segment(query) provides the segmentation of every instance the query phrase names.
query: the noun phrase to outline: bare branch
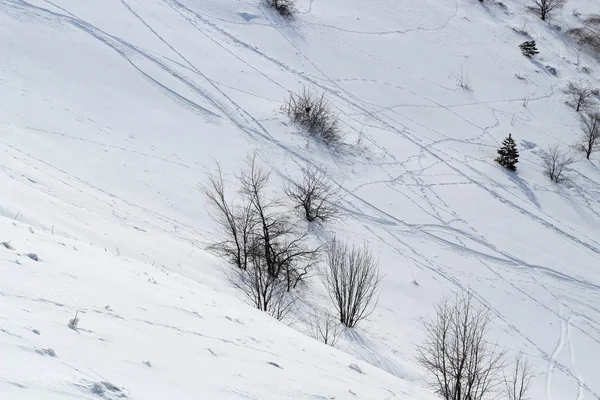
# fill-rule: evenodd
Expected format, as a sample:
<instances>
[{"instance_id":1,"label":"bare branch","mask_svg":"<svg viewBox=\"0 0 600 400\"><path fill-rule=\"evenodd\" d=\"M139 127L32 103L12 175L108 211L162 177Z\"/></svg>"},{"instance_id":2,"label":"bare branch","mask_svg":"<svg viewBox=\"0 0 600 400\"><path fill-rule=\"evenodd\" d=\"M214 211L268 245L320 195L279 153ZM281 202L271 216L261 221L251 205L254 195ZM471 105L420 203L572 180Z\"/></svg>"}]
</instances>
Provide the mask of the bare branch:
<instances>
[{"instance_id":1,"label":"bare branch","mask_svg":"<svg viewBox=\"0 0 600 400\"><path fill-rule=\"evenodd\" d=\"M533 368L531 363L525 358L520 351L515 358L515 360L511 370L509 376L504 375L504 380L508 400L528 400L527 394L531 386L533 375Z\"/></svg>"}]
</instances>

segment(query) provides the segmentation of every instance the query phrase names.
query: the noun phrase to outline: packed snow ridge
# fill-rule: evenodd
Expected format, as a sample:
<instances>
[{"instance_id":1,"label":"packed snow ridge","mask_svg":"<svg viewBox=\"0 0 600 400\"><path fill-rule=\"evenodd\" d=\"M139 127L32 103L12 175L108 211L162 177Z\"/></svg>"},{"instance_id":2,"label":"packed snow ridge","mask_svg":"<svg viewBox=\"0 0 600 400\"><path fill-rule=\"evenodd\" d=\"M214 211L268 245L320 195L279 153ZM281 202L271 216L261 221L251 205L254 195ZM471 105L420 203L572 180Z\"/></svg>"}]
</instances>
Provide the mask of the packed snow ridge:
<instances>
[{"instance_id":1,"label":"packed snow ridge","mask_svg":"<svg viewBox=\"0 0 600 400\"><path fill-rule=\"evenodd\" d=\"M531 399L600 400L600 151L584 140L600 130L597 113L600 66L596 57L600 4L587 0L568 0L543 19L531 0L427 0L408 2L388 0L297 0L288 16L260 0L0 0L0 379L1 399L439 399L415 351L426 335L421 319L432 316L441 300L469 291L478 307L486 307L492 318L487 340L505 347L508 360L520 352L532 365ZM258 309L240 287L239 270L209 246L224 237L218 216L203 190L219 165L229 204L248 204L248 194L236 191L250 158L270 177L261 192L271 208L312 248L331 249L332 240L369 251L379 268L375 310L353 328L339 326L326 284L327 254L322 254L300 281L293 306L281 321ZM320 171L334 193L336 218L310 222L290 204L289 194L307 170ZM335 343L315 340L314 315L334 314ZM303 92L325 105L316 121L314 108L290 110L290 100L302 104Z\"/></svg>"}]
</instances>

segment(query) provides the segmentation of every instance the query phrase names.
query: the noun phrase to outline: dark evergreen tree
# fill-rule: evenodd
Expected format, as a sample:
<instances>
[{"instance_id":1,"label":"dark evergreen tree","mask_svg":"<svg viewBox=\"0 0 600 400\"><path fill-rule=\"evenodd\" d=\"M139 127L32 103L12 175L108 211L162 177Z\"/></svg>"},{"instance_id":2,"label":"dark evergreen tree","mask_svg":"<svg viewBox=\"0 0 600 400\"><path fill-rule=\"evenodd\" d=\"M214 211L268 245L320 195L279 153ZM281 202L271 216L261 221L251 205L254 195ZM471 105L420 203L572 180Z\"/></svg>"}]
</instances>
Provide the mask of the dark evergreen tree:
<instances>
[{"instance_id":1,"label":"dark evergreen tree","mask_svg":"<svg viewBox=\"0 0 600 400\"><path fill-rule=\"evenodd\" d=\"M504 167L512 171L516 171L516 165L518 162L518 158L519 156L515 141L512 138L511 133L503 142L502 147L498 151L499 156L496 159L497 162Z\"/></svg>"},{"instance_id":2,"label":"dark evergreen tree","mask_svg":"<svg viewBox=\"0 0 600 400\"><path fill-rule=\"evenodd\" d=\"M530 58L534 56L540 52L537 49L535 40L531 40L533 41L527 41L523 43L519 46L524 56Z\"/></svg>"}]
</instances>

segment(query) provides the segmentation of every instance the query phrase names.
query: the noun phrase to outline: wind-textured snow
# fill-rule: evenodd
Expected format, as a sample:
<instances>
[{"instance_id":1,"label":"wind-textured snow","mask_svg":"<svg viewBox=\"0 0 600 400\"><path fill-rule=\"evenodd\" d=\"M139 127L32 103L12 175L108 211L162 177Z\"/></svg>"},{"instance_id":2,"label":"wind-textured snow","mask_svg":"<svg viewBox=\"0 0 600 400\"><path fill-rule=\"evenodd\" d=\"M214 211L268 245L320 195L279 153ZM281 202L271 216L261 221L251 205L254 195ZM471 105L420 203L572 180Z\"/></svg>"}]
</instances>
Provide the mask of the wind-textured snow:
<instances>
[{"instance_id":1,"label":"wind-textured snow","mask_svg":"<svg viewBox=\"0 0 600 400\"><path fill-rule=\"evenodd\" d=\"M428 316L441 297L469 288L496 316L491 336L513 353L522 350L535 365L532 399L600 399L600 159L596 153L589 162L579 154L562 185L553 184L544 174L542 159L546 146L560 144L566 149L579 138L579 119L562 91L571 80L599 86L600 64L563 33L582 24L574 14L600 13L600 5L589 0L570 0L549 25L528 11L526 1L435 0L299 0L295 21L283 20L256 0L0 0L0 243L0 334L0 399L330 399L434 399L415 363L414 347L423 337L418 317ZM344 219L315 232L314 241L342 237L359 244L367 240L379 258L384 277L377 311L332 348L308 337L303 311L283 324L250 307L226 281L228 266L202 250L216 228L198 188L217 159L231 182L247 154L255 153L274 173L273 192L285 180L296 179L305 163L324 164L343 191ZM286 95L307 85L324 91L340 118L347 148L336 155L305 136L279 110ZM521 154L516 174L506 171L494 162L498 145L511 132ZM327 299L316 275L304 306L327 307ZM520 54L524 28L536 42L541 53L531 61ZM459 88L460 77L472 90ZM78 326L68 327L77 312Z\"/></svg>"}]
</instances>

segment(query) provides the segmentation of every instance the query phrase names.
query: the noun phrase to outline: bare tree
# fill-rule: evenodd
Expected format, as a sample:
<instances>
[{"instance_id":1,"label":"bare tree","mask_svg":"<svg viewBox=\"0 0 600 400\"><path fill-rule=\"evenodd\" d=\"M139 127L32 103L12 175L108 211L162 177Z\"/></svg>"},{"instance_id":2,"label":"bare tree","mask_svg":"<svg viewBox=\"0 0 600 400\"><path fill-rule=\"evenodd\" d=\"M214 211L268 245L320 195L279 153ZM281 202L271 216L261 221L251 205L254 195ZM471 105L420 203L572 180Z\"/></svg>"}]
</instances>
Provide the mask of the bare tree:
<instances>
[{"instance_id":1,"label":"bare tree","mask_svg":"<svg viewBox=\"0 0 600 400\"><path fill-rule=\"evenodd\" d=\"M511 370L509 376L504 375L504 380L508 400L528 400L527 394L531 386L533 375L533 371L532 364L525 358L521 352L519 352L516 357Z\"/></svg>"},{"instance_id":2,"label":"bare tree","mask_svg":"<svg viewBox=\"0 0 600 400\"><path fill-rule=\"evenodd\" d=\"M588 160L593 152L599 148L600 148L600 113L596 112L592 113L587 113L581 116L581 124L582 134L580 139L576 146L577 149L584 152Z\"/></svg>"},{"instance_id":3,"label":"bare tree","mask_svg":"<svg viewBox=\"0 0 600 400\"><path fill-rule=\"evenodd\" d=\"M538 14L540 18L544 21L550 18L553 12L564 5L565 0L533 0L533 6L531 6L531 9Z\"/></svg>"},{"instance_id":4,"label":"bare tree","mask_svg":"<svg viewBox=\"0 0 600 400\"><path fill-rule=\"evenodd\" d=\"M312 314L309 321L309 325L310 333L312 337L333 347L337 342L341 332L339 322L330 312L324 310L324 312Z\"/></svg>"},{"instance_id":5,"label":"bare tree","mask_svg":"<svg viewBox=\"0 0 600 400\"><path fill-rule=\"evenodd\" d=\"M267 0L267 6L273 9L278 12L282 16L288 18L293 17L296 11L295 0Z\"/></svg>"},{"instance_id":6,"label":"bare tree","mask_svg":"<svg viewBox=\"0 0 600 400\"><path fill-rule=\"evenodd\" d=\"M314 221L325 222L339 217L340 213L337 203L339 196L340 188L328 178L326 169L309 166L302 169L302 180L299 182L292 182L284 187L284 191L289 199L295 204L295 210L301 213L307 221L312 222Z\"/></svg>"},{"instance_id":7,"label":"bare tree","mask_svg":"<svg viewBox=\"0 0 600 400\"><path fill-rule=\"evenodd\" d=\"M246 269L250 250L250 236L255 224L255 214L248 201L240 207L228 201L226 197L225 186L222 171L220 166L217 162L217 173L208 175L208 182L201 189L208 201L208 203L212 210L211 216L217 223L221 232L221 239L213 241L208 247L209 250L241 269Z\"/></svg>"},{"instance_id":8,"label":"bare tree","mask_svg":"<svg viewBox=\"0 0 600 400\"><path fill-rule=\"evenodd\" d=\"M299 94L290 93L282 107L290 119L305 129L311 135L319 139L329 147L336 148L341 144L342 139L337 116L332 110L332 107L326 99L324 93L320 93L315 89L311 89L304 87Z\"/></svg>"},{"instance_id":9,"label":"bare tree","mask_svg":"<svg viewBox=\"0 0 600 400\"><path fill-rule=\"evenodd\" d=\"M247 270L239 270L229 276L230 282L241 291L248 300L257 308L262 311L266 312L276 319L281 320L292 310L295 303L296 297L288 291L284 282L269 274L264 258L257 252L251 255L248 265Z\"/></svg>"},{"instance_id":10,"label":"bare tree","mask_svg":"<svg viewBox=\"0 0 600 400\"><path fill-rule=\"evenodd\" d=\"M376 308L379 286L381 279L378 266L378 262L373 256L371 251L366 244L362 248L354 247L334 239L328 246L326 267L325 282L329 296L334 305L341 323L349 328L353 328L362 320L368 317Z\"/></svg>"},{"instance_id":11,"label":"bare tree","mask_svg":"<svg viewBox=\"0 0 600 400\"><path fill-rule=\"evenodd\" d=\"M581 110L586 110L590 108L593 104L594 96L598 94L598 90L588 85L584 85L581 83L570 82L567 87L565 91L571 98L571 101L567 104L569 104L578 112Z\"/></svg>"},{"instance_id":12,"label":"bare tree","mask_svg":"<svg viewBox=\"0 0 600 400\"><path fill-rule=\"evenodd\" d=\"M446 400L480 400L488 398L496 392L501 382L501 375L504 364L504 350L488 341L487 336L492 319L488 309L484 307L477 307L474 303L473 295L469 292L458 295L453 301L446 299L436 307L436 317L423 321L425 332L425 340L417 349L417 361L426 369L430 376L429 382L436 393Z\"/></svg>"},{"instance_id":13,"label":"bare tree","mask_svg":"<svg viewBox=\"0 0 600 400\"><path fill-rule=\"evenodd\" d=\"M562 151L558 145L553 145L548 148L542 159L544 163L546 175L553 181L557 183L561 182L565 179L563 174L565 168L575 161L566 153Z\"/></svg>"}]
</instances>

